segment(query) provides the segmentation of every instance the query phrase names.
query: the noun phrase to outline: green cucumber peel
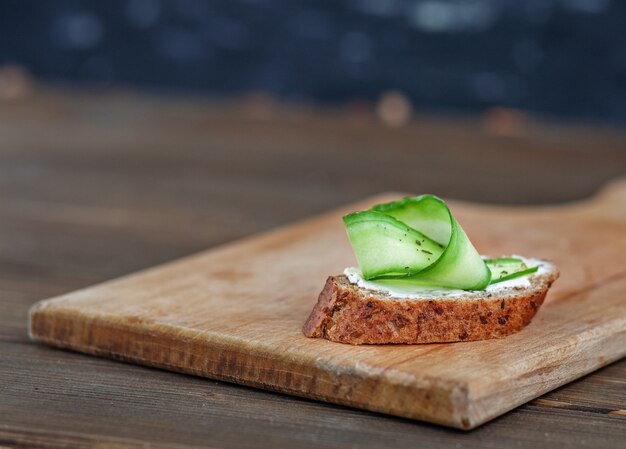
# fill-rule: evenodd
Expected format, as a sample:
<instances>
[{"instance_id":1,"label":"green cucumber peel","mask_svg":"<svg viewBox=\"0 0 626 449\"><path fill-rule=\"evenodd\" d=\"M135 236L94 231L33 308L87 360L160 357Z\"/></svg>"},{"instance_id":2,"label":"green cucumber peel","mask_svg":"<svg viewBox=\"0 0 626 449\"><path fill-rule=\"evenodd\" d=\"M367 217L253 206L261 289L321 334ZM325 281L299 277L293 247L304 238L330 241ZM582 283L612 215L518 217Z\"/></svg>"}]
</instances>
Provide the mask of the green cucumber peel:
<instances>
[{"instance_id":1,"label":"green cucumber peel","mask_svg":"<svg viewBox=\"0 0 626 449\"><path fill-rule=\"evenodd\" d=\"M358 259L366 261L375 259L375 263L367 263L361 264L362 274L366 280L404 278L414 276L423 270L440 257L443 251L442 246L422 233L410 227L396 218L374 210L369 210L346 215L344 219L349 236ZM375 241L371 238L373 234L377 235Z\"/></svg>"},{"instance_id":2,"label":"green cucumber peel","mask_svg":"<svg viewBox=\"0 0 626 449\"><path fill-rule=\"evenodd\" d=\"M529 268L523 260L518 258L502 257L504 258L490 259L485 259L485 262L492 274L490 285L494 284L534 273L538 271L538 266Z\"/></svg>"},{"instance_id":3,"label":"green cucumber peel","mask_svg":"<svg viewBox=\"0 0 626 449\"><path fill-rule=\"evenodd\" d=\"M490 285L497 284L497 283L513 279L531 274L537 272L539 267L535 266L524 270L509 274L510 275L503 276L491 281Z\"/></svg>"},{"instance_id":4,"label":"green cucumber peel","mask_svg":"<svg viewBox=\"0 0 626 449\"><path fill-rule=\"evenodd\" d=\"M343 217L347 232L363 276L367 280L402 280L403 284L414 282L416 286L427 286L471 290L483 290L491 283L491 271L478 253L444 201L433 195L421 195L375 206L366 211L349 214Z\"/></svg>"},{"instance_id":5,"label":"green cucumber peel","mask_svg":"<svg viewBox=\"0 0 626 449\"><path fill-rule=\"evenodd\" d=\"M497 259L486 259L485 262L491 271L492 275L491 284L494 284L534 273L538 271L538 266L529 268L523 260L518 258L499 258Z\"/></svg>"}]
</instances>

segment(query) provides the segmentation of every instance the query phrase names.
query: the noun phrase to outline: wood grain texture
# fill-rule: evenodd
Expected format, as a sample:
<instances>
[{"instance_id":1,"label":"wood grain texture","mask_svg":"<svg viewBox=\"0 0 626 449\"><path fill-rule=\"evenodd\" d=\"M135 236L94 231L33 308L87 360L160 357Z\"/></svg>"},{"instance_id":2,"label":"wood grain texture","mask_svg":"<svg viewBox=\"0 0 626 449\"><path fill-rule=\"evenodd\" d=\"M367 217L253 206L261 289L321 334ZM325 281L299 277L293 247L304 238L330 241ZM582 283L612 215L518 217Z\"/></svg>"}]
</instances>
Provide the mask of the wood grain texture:
<instances>
[{"instance_id":1,"label":"wood grain texture","mask_svg":"<svg viewBox=\"0 0 626 449\"><path fill-rule=\"evenodd\" d=\"M29 342L26 329L28 308L38 300L68 292L308 216L383 190L434 192L446 197L512 204L546 204L586 197L612 177L626 173L626 135L622 129L529 121L512 135L492 135L479 119L418 117L407 128L388 129L362 111L306 110L274 104L259 117L255 101L226 104L197 99L106 91L97 93L43 89L23 98L0 102L0 445L11 447L99 447L113 440L127 447L164 446L238 448L266 446L276 448L404 447L525 448L622 448L626 433L623 411L626 407L626 360L622 360L540 397L468 433L345 407L63 351Z\"/></svg>"},{"instance_id":2,"label":"wood grain texture","mask_svg":"<svg viewBox=\"0 0 626 449\"><path fill-rule=\"evenodd\" d=\"M400 196L387 194L293 225L139 273L39 303L31 311L30 337L48 344L149 365L465 429L473 428L523 403L626 355L626 259L626 187L620 182L591 202L550 209L515 209L452 203L453 211L483 253L493 255L519 253L553 260L564 274L534 322L519 333L500 340L411 346L353 347L303 337L300 330L327 275L354 263L340 219L341 214Z\"/></svg>"}]
</instances>

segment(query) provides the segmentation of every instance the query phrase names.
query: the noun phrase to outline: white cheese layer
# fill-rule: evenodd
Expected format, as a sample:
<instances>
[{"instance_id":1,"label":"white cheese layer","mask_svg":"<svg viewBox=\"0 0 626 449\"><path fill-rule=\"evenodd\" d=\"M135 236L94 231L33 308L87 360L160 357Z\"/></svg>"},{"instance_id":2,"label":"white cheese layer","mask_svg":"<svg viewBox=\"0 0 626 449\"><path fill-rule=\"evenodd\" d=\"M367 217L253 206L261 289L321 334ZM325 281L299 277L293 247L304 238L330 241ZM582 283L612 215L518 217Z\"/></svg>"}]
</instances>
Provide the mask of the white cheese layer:
<instances>
[{"instance_id":1,"label":"white cheese layer","mask_svg":"<svg viewBox=\"0 0 626 449\"><path fill-rule=\"evenodd\" d=\"M402 280L387 280L369 281L364 279L359 268L355 267L349 267L344 270L344 274L352 284L356 285L361 288L383 292L395 298L430 297L458 297L466 295L468 291L463 290L442 288L422 287L407 283L403 283ZM529 275L523 276L494 284L487 287L484 291L489 293L493 293L512 288L525 288L530 287L529 277L531 276L543 274L549 271L549 263L540 259L526 258L518 255L514 255L510 257L522 259L529 269L538 266L538 271ZM484 255L483 258L489 258Z\"/></svg>"}]
</instances>

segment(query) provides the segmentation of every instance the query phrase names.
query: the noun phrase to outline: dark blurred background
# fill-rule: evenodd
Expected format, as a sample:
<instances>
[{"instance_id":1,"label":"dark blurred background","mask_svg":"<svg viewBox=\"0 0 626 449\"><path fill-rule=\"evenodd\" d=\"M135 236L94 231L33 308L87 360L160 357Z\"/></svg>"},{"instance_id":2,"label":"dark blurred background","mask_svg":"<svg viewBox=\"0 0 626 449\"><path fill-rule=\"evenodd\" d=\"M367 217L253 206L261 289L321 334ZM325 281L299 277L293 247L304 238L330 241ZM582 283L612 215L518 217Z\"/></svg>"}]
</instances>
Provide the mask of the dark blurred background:
<instances>
[{"instance_id":1,"label":"dark blurred background","mask_svg":"<svg viewBox=\"0 0 626 449\"><path fill-rule=\"evenodd\" d=\"M547 117L621 124L626 123L626 2L613 0L344 0L322 1L259 0L122 0L100 1L57 0L3 0L0 5L0 66L8 66L48 83L90 87L127 87L201 93L219 98L259 91L289 102L337 105L349 103L386 101L392 105L390 120L402 120L403 111L413 109L430 112L474 113L495 106L504 106Z\"/></svg>"}]
</instances>

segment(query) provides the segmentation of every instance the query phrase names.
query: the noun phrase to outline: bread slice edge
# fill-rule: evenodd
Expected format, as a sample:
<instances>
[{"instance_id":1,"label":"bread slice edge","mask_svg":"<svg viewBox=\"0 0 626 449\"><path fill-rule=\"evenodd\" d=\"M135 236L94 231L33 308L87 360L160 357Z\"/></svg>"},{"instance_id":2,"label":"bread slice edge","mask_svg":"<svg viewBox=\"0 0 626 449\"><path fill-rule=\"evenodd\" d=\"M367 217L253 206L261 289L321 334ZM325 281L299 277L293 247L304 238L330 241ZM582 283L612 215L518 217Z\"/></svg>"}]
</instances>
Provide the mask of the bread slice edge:
<instances>
[{"instance_id":1,"label":"bread slice edge","mask_svg":"<svg viewBox=\"0 0 626 449\"><path fill-rule=\"evenodd\" d=\"M322 338L337 342L355 345L364 344L409 344L466 341L501 338L519 331L531 321L542 304L550 287L560 274L553 264L547 272L529 277L530 287L514 287L493 292L469 292L467 297L394 298L385 293L361 288L351 283L345 275L329 276L315 306L303 327L303 332L307 337Z\"/></svg>"}]
</instances>

